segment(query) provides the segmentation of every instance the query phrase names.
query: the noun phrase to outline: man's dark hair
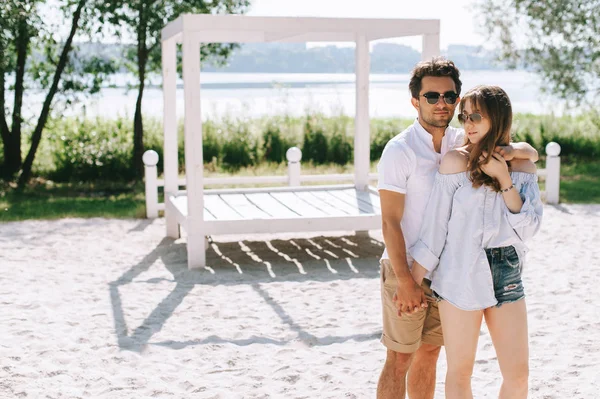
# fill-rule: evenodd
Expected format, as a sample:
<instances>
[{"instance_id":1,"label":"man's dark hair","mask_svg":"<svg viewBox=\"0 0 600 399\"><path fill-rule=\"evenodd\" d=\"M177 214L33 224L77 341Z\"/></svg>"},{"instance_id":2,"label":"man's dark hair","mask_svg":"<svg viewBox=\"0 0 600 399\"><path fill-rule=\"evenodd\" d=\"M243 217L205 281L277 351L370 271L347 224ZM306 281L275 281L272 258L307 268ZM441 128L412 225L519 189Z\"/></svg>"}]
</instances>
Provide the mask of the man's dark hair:
<instances>
[{"instance_id":1,"label":"man's dark hair","mask_svg":"<svg viewBox=\"0 0 600 399\"><path fill-rule=\"evenodd\" d=\"M416 65L411 74L411 78L409 84L409 89L412 97L418 99L422 86L422 79L429 76L434 77L449 77L453 79L456 87L457 94L460 95L462 83L460 79L460 72L453 62L442 57L435 57L430 60L420 62Z\"/></svg>"}]
</instances>

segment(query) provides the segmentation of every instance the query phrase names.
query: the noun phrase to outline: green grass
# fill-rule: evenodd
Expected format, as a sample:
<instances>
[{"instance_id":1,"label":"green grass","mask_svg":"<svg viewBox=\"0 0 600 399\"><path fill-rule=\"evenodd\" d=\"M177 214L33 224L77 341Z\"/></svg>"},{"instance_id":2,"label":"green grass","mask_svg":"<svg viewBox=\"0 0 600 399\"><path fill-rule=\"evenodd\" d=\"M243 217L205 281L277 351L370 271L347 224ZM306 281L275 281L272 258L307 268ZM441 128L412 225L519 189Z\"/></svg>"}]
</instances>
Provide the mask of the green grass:
<instances>
[{"instance_id":1,"label":"green grass","mask_svg":"<svg viewBox=\"0 0 600 399\"><path fill-rule=\"evenodd\" d=\"M73 217L89 218L94 217L119 218L140 218L145 216L144 194L143 185L119 184L50 184L38 182L29 186L20 193L5 185L0 190L0 222L15 221L33 219L55 219Z\"/></svg>"},{"instance_id":2,"label":"green grass","mask_svg":"<svg viewBox=\"0 0 600 399\"><path fill-rule=\"evenodd\" d=\"M573 163L564 162L561 166L561 176L560 201L567 203L600 203L600 161L596 160L592 161L580 161Z\"/></svg>"}]
</instances>

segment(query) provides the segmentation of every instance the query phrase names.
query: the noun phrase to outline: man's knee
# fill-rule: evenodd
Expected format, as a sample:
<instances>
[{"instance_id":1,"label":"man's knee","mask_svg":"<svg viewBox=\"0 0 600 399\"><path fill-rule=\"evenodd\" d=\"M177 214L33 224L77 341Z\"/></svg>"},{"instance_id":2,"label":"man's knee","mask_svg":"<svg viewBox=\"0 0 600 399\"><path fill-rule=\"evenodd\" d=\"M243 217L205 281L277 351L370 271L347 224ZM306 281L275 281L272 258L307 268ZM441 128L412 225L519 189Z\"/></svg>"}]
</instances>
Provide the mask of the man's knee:
<instances>
[{"instance_id":1,"label":"man's knee","mask_svg":"<svg viewBox=\"0 0 600 399\"><path fill-rule=\"evenodd\" d=\"M419 356L423 356L432 357L436 359L437 359L439 355L441 350L441 346L426 344L422 344L417 351L416 355Z\"/></svg>"},{"instance_id":2,"label":"man's knee","mask_svg":"<svg viewBox=\"0 0 600 399\"><path fill-rule=\"evenodd\" d=\"M411 364L414 354L412 353L401 353L393 351L388 349L386 361L384 366L388 372L393 372L397 376L405 376Z\"/></svg>"}]
</instances>

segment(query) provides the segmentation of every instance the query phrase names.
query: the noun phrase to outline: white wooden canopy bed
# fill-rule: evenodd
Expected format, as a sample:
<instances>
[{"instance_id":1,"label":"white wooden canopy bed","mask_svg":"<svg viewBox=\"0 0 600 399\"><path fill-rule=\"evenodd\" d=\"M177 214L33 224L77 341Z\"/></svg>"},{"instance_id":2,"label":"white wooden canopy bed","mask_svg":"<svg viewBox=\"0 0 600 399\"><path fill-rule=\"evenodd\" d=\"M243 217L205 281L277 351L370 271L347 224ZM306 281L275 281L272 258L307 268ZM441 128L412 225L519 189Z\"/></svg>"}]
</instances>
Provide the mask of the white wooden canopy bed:
<instances>
[{"instance_id":1,"label":"white wooden canopy bed","mask_svg":"<svg viewBox=\"0 0 600 399\"><path fill-rule=\"evenodd\" d=\"M360 231L380 228L381 219L378 193L369 183L370 152L369 111L369 45L372 40L409 36L423 36L422 58L426 59L439 54L440 20L390 19L361 19L262 17L231 15L182 15L162 29L162 51L164 114L164 171L165 213L168 237L179 238L179 227L184 228L187 234L188 268L205 267L206 236L220 234L350 230ZM256 183L285 183L295 179L299 183L284 187L206 190L204 186L212 182L203 177L202 128L200 100L200 43L295 42L319 42L354 42L356 46L356 95L353 184L329 186L301 186L300 181L344 180L338 175L317 177L295 176L259 177L249 180ZM184 101L185 181L178 179L176 103L177 43L182 43ZM287 154L291 167L300 161L300 155L293 152ZM185 184L186 191L178 190Z\"/></svg>"}]
</instances>

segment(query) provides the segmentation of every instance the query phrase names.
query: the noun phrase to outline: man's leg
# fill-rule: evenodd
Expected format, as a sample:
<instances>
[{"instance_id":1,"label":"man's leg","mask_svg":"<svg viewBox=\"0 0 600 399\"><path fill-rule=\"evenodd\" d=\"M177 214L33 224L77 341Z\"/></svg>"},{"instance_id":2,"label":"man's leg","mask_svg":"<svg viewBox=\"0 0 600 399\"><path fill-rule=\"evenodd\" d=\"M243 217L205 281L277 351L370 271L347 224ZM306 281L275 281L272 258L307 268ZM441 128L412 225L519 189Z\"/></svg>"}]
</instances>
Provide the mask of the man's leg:
<instances>
[{"instance_id":1,"label":"man's leg","mask_svg":"<svg viewBox=\"0 0 600 399\"><path fill-rule=\"evenodd\" d=\"M410 399L433 399L435 394L436 372L436 366L441 347L423 343L416 352L408 373L408 395Z\"/></svg>"},{"instance_id":2,"label":"man's leg","mask_svg":"<svg viewBox=\"0 0 600 399\"><path fill-rule=\"evenodd\" d=\"M385 363L381 374L379 380L377 388L377 399L404 399L406 394L406 377L414 354L394 352L393 350L388 349Z\"/></svg>"},{"instance_id":3,"label":"man's leg","mask_svg":"<svg viewBox=\"0 0 600 399\"><path fill-rule=\"evenodd\" d=\"M427 312L423 311L399 317L393 301L393 297L396 291L397 283L389 261L383 261L381 272L381 292L382 302L383 332L381 341L387 349L386 360L378 383L377 394L377 399L404 399L406 391L406 375L415 353L421 345L423 328Z\"/></svg>"}]
</instances>

